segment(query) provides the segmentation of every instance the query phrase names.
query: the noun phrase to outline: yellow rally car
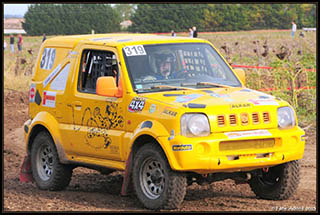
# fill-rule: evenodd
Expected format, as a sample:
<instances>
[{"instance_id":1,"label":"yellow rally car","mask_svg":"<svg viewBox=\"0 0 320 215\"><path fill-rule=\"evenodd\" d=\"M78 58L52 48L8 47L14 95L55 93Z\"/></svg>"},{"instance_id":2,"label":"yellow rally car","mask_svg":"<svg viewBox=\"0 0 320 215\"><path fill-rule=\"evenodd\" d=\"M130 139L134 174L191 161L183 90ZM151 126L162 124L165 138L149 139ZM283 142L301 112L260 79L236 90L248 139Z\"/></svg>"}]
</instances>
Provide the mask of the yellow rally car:
<instances>
[{"instance_id":1,"label":"yellow rally car","mask_svg":"<svg viewBox=\"0 0 320 215\"><path fill-rule=\"evenodd\" d=\"M24 125L27 155L21 169L20 177L22 181L34 180L39 188L45 190L60 190L69 185L73 169L80 166L94 169L106 174L116 170L124 170L124 174L121 194L126 195L133 187L137 196L144 206L149 209L178 208L184 199L187 185L194 183L212 182L227 179L233 179L238 183L249 183L252 190L259 197L265 199L285 199L291 196L298 187L300 170L298 159L303 157L305 143L303 130L299 128L294 110L288 103L278 98L245 87L245 75L243 70L233 70L210 42L202 39L136 34L100 34L92 35L61 36L46 40L41 46L30 88L29 120Z\"/></svg>"}]
</instances>

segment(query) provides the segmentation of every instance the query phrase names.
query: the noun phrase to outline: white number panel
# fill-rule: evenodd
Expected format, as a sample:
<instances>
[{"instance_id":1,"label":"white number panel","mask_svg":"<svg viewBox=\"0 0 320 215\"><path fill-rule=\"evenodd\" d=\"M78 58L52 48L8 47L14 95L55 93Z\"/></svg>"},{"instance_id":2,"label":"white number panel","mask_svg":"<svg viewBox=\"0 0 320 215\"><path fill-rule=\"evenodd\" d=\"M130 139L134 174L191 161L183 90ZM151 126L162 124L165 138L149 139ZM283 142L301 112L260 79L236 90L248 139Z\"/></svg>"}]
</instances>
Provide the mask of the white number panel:
<instances>
[{"instance_id":1,"label":"white number panel","mask_svg":"<svg viewBox=\"0 0 320 215\"><path fill-rule=\"evenodd\" d=\"M41 57L40 68L42 69L49 70L53 67L56 55L56 49L52 48L45 48L43 52Z\"/></svg>"},{"instance_id":2,"label":"white number panel","mask_svg":"<svg viewBox=\"0 0 320 215\"><path fill-rule=\"evenodd\" d=\"M124 49L126 56L133 56L146 55L146 53L144 47L141 45L136 45L132 46L128 46L124 47Z\"/></svg>"}]
</instances>

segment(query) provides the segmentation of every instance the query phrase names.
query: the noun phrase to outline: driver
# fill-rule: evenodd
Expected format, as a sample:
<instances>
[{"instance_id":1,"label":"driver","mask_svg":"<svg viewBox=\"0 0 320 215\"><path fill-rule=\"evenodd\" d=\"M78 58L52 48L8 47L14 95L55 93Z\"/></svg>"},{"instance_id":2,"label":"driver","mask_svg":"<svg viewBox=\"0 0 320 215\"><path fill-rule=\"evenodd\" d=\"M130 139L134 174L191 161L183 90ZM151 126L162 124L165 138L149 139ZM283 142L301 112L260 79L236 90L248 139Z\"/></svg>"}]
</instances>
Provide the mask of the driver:
<instances>
[{"instance_id":1,"label":"driver","mask_svg":"<svg viewBox=\"0 0 320 215\"><path fill-rule=\"evenodd\" d=\"M173 72L174 66L173 64L174 60L174 56L171 54L161 54L157 56L156 61L156 65L158 73L155 76L157 80L168 79L170 79L175 78Z\"/></svg>"}]
</instances>

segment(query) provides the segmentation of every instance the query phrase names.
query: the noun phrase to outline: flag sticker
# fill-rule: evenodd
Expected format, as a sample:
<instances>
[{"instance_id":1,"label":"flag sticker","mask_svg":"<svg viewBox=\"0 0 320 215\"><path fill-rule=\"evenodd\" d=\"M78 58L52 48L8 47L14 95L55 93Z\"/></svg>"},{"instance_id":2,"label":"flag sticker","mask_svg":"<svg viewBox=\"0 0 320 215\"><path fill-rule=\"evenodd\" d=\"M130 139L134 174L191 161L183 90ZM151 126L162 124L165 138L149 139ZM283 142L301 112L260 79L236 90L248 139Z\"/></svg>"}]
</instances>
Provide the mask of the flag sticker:
<instances>
[{"instance_id":1,"label":"flag sticker","mask_svg":"<svg viewBox=\"0 0 320 215\"><path fill-rule=\"evenodd\" d=\"M56 103L56 92L48 91L44 91L43 94L43 100L42 105L47 107L51 107L54 108Z\"/></svg>"},{"instance_id":2,"label":"flag sticker","mask_svg":"<svg viewBox=\"0 0 320 215\"><path fill-rule=\"evenodd\" d=\"M35 84L31 84L30 86L29 95L29 102L32 103L35 101L35 94L36 88Z\"/></svg>"}]
</instances>

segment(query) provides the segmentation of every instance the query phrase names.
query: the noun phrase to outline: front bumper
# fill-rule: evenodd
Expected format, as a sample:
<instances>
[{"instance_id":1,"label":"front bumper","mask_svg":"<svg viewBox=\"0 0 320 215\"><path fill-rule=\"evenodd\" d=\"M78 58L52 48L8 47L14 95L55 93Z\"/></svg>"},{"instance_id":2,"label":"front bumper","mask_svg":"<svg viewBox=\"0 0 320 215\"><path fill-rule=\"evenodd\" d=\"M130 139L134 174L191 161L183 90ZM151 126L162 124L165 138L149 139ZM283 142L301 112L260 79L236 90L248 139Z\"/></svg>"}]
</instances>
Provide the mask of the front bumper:
<instances>
[{"instance_id":1,"label":"front bumper","mask_svg":"<svg viewBox=\"0 0 320 215\"><path fill-rule=\"evenodd\" d=\"M165 146L165 151L172 169L179 171L190 171L200 173L226 172L243 171L249 171L258 168L267 167L303 158L305 143L304 137L305 133L299 126L294 128L285 130L271 129L266 130L271 134L267 136L249 136L238 138L231 138L222 133L213 134L207 137L188 138L183 136L167 137L159 137L158 140L162 146Z\"/></svg>"}]
</instances>

